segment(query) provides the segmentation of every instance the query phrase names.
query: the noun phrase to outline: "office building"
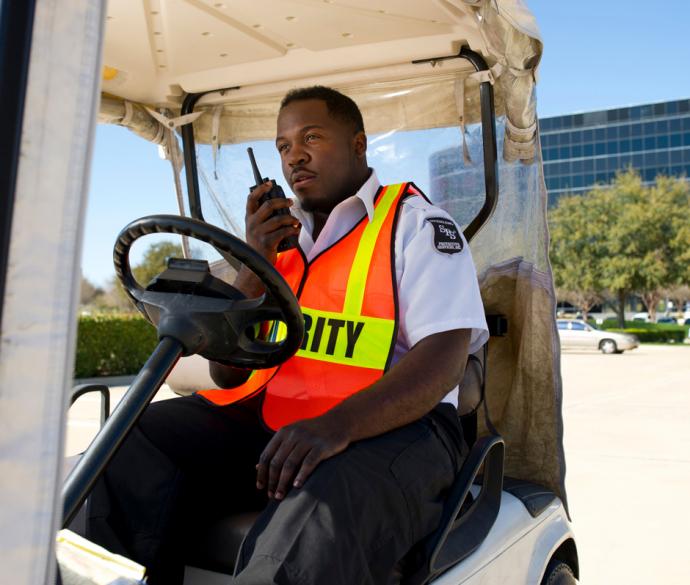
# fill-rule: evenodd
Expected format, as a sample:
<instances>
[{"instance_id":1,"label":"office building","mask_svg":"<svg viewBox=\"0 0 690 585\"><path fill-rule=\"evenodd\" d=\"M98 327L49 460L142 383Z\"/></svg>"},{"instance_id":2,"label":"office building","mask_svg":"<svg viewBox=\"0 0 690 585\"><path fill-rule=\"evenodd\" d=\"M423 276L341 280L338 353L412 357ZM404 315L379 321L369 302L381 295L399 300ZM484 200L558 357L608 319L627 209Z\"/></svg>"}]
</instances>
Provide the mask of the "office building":
<instances>
[{"instance_id":1,"label":"office building","mask_svg":"<svg viewBox=\"0 0 690 585\"><path fill-rule=\"evenodd\" d=\"M617 171L631 167L639 172L646 184L652 183L658 174L690 177L690 100L685 99L664 102L558 116L539 119L544 170L550 205L563 193L581 193L590 189L595 183L610 183Z\"/></svg>"}]
</instances>

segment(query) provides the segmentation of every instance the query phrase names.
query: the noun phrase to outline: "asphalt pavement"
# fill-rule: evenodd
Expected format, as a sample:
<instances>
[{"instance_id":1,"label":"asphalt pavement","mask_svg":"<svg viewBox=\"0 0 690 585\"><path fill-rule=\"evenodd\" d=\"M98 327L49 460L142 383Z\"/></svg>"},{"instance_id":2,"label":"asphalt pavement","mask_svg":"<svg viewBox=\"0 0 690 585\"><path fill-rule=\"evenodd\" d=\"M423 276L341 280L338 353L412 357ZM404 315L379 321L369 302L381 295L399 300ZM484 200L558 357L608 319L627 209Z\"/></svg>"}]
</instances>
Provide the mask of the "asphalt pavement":
<instances>
[{"instance_id":1,"label":"asphalt pavement","mask_svg":"<svg viewBox=\"0 0 690 585\"><path fill-rule=\"evenodd\" d=\"M582 583L589 585L624 583L628 585L690 585L690 558L688 540L690 523L690 346L643 345L637 349L618 355L606 355L593 351L566 351L562 356L564 399L565 450L567 461L566 487L579 551ZM83 450L98 430L98 397L88 395L81 398L70 411L66 451L69 455ZM160 400L175 396L164 386L155 399ZM126 387L118 386L113 391L114 404L122 395Z\"/></svg>"}]
</instances>

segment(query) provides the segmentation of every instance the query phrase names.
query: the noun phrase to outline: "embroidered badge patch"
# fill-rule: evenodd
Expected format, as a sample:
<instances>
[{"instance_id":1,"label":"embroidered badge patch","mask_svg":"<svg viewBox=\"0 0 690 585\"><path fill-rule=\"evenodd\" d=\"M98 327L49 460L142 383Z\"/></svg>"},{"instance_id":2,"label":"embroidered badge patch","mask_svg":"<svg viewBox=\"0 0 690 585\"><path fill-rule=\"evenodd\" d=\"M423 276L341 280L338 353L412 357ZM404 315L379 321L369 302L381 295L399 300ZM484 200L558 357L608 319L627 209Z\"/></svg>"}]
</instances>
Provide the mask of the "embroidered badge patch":
<instances>
[{"instance_id":1,"label":"embroidered badge patch","mask_svg":"<svg viewBox=\"0 0 690 585\"><path fill-rule=\"evenodd\" d=\"M427 221L432 224L434 231L434 243L435 247L439 252L447 254L453 254L463 251L463 241L460 235L457 227L453 221L445 218L438 217L436 218L428 218Z\"/></svg>"}]
</instances>

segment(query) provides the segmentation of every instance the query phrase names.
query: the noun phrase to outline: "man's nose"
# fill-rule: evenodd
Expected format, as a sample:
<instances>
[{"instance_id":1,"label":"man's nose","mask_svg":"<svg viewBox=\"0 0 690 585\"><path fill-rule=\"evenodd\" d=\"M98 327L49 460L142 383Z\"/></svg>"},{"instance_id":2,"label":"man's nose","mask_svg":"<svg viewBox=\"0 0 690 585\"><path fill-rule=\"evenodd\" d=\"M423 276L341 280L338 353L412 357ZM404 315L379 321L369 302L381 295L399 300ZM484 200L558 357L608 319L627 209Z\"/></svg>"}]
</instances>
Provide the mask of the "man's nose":
<instances>
[{"instance_id":1,"label":"man's nose","mask_svg":"<svg viewBox=\"0 0 690 585\"><path fill-rule=\"evenodd\" d=\"M302 146L303 145L296 145L289 149L287 158L287 162L289 166L293 167L305 164L308 160L308 154Z\"/></svg>"}]
</instances>

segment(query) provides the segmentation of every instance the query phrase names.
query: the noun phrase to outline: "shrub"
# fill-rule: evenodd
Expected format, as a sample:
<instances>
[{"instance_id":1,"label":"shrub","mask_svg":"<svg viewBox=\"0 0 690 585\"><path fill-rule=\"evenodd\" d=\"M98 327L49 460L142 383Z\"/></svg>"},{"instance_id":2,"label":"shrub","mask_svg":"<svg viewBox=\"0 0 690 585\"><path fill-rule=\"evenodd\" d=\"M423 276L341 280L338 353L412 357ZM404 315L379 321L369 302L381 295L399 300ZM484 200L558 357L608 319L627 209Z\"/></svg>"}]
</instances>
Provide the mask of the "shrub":
<instances>
[{"instance_id":1,"label":"shrub","mask_svg":"<svg viewBox=\"0 0 690 585\"><path fill-rule=\"evenodd\" d=\"M624 328L626 329L614 328L608 328L609 331L631 334L637 336L640 342L683 343L686 333L684 327L671 325L667 326L659 325L658 329L646 327Z\"/></svg>"},{"instance_id":2,"label":"shrub","mask_svg":"<svg viewBox=\"0 0 690 585\"><path fill-rule=\"evenodd\" d=\"M158 344L156 329L139 315L115 314L80 316L78 325L75 372L77 378L136 374Z\"/></svg>"},{"instance_id":3,"label":"shrub","mask_svg":"<svg viewBox=\"0 0 690 585\"><path fill-rule=\"evenodd\" d=\"M641 329L648 330L662 330L670 328L672 330L682 326L671 324L662 323L662 324L639 321L625 321L625 328ZM618 328L618 319L610 318L604 321L602 325L598 325L599 328L608 330Z\"/></svg>"}]
</instances>

